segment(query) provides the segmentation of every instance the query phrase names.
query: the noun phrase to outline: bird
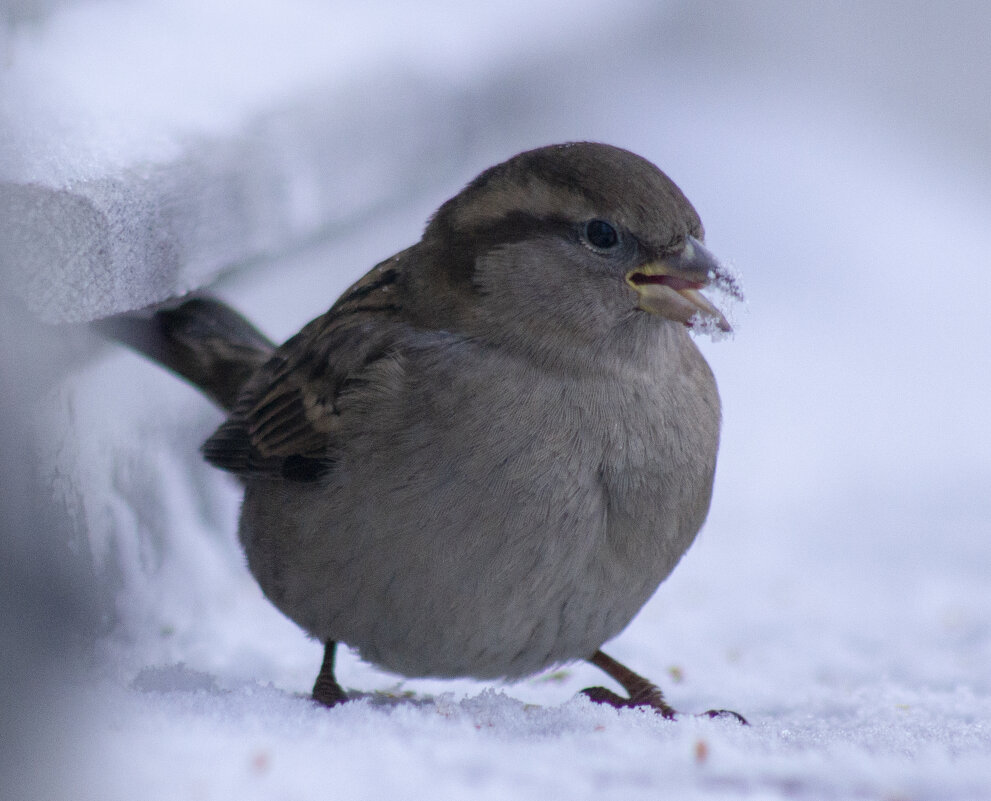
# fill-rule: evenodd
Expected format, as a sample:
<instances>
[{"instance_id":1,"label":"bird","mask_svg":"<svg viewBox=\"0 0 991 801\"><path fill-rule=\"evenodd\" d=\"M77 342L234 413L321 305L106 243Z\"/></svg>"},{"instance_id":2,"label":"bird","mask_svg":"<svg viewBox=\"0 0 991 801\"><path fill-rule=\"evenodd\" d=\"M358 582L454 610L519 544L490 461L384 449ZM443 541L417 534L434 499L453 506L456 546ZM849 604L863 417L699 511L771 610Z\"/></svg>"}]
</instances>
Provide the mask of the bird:
<instances>
[{"instance_id":1,"label":"bird","mask_svg":"<svg viewBox=\"0 0 991 801\"><path fill-rule=\"evenodd\" d=\"M731 330L725 316L700 290L710 285L738 296L737 282L706 247L701 217L676 184L653 163L627 150L596 142L573 142L528 150L485 170L435 212L418 242L376 265L329 308L279 347L223 301L202 293L98 322L100 332L153 358L196 385L228 415L201 449L207 462L238 477L245 488L238 532L250 571L271 603L325 647L311 698L329 708L350 700L335 676L335 648L343 642L373 665L403 676L515 681L554 666L586 660L617 681L627 696L599 686L582 691L592 701L620 708L646 707L669 719L677 715L658 686L604 653L601 647L622 631L678 563L704 523L711 501L722 417L715 376L691 336L691 328Z\"/></svg>"}]
</instances>

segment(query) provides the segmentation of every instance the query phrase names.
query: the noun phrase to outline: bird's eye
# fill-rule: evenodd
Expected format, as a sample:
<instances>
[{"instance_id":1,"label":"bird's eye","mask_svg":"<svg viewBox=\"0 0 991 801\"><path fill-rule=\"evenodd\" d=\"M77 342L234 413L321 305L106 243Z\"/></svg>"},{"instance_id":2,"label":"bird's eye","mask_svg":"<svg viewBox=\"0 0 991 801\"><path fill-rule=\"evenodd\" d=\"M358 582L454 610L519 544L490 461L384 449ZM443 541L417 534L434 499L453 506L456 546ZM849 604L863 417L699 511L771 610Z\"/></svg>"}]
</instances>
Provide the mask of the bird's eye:
<instances>
[{"instance_id":1,"label":"bird's eye","mask_svg":"<svg viewBox=\"0 0 991 801\"><path fill-rule=\"evenodd\" d=\"M587 240L593 247L604 250L610 249L614 247L618 244L619 238L617 232L614 227L607 222L598 219L594 219L585 224L585 235Z\"/></svg>"}]
</instances>

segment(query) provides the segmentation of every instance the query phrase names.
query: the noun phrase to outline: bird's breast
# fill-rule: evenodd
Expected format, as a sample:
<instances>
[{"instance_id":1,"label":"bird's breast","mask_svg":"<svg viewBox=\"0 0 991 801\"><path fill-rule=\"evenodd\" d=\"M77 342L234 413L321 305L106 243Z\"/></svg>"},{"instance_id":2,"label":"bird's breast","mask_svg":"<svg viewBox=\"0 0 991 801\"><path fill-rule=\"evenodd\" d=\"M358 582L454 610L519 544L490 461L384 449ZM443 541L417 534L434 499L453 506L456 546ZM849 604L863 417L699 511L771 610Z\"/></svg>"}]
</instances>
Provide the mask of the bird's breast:
<instances>
[{"instance_id":1,"label":"bird's breast","mask_svg":"<svg viewBox=\"0 0 991 801\"><path fill-rule=\"evenodd\" d=\"M546 371L491 350L464 346L415 352L404 364L407 378L401 392L378 398L375 407L356 411L337 468L322 488L249 485L242 531L251 566L269 597L314 635L355 645L367 659L407 675L523 676L562 661L586 657L625 627L691 543L708 507L718 430L718 404L707 368L696 374L662 364L652 369ZM276 542L265 531L277 529L284 533Z\"/></svg>"},{"instance_id":2,"label":"bird's breast","mask_svg":"<svg viewBox=\"0 0 991 801\"><path fill-rule=\"evenodd\" d=\"M601 572L611 581L632 570L654 586L664 578L693 539L708 510L719 432L719 400L710 370L690 341L678 351L676 357L625 362L612 360L603 365L592 359L574 369L549 370L492 350L450 354L445 362L425 365L421 375L443 374L442 381L423 382L416 393L424 400L411 406L425 413L409 422L411 463L427 463L428 498L442 496L450 507L472 510L461 523L491 545L498 545L507 559L524 550L528 559L572 565L575 571Z\"/></svg>"}]
</instances>

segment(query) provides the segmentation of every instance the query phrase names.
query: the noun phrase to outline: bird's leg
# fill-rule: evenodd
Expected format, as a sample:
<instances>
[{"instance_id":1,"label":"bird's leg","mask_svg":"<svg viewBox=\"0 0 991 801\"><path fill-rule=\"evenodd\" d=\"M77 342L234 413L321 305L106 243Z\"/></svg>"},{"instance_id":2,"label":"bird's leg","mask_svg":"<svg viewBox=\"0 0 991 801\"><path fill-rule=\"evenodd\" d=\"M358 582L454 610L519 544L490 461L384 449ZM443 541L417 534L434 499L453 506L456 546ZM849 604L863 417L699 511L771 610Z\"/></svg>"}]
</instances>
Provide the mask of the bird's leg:
<instances>
[{"instance_id":1,"label":"bird's leg","mask_svg":"<svg viewBox=\"0 0 991 801\"><path fill-rule=\"evenodd\" d=\"M617 708L647 707L655 710L665 718L674 719L678 714L665 700L659 687L599 650L588 661L605 672L623 686L630 698L625 698L603 687L592 687L581 691L595 703L605 703ZM728 717L735 719L743 725L749 725L747 720L740 714L729 710L708 710L699 717L717 718Z\"/></svg>"},{"instance_id":2,"label":"bird's leg","mask_svg":"<svg viewBox=\"0 0 991 801\"><path fill-rule=\"evenodd\" d=\"M331 640L326 642L323 660L318 676L313 687L312 696L315 701L324 706L332 707L348 700L346 694L337 681L334 675L334 666L336 642Z\"/></svg>"},{"instance_id":3,"label":"bird's leg","mask_svg":"<svg viewBox=\"0 0 991 801\"><path fill-rule=\"evenodd\" d=\"M581 691L594 702L608 704L617 708L629 708L643 706L654 709L667 719L674 719L677 713L665 700L660 688L598 649L588 661L605 672L624 688L629 697L624 698L612 691L600 686L588 688Z\"/></svg>"}]
</instances>

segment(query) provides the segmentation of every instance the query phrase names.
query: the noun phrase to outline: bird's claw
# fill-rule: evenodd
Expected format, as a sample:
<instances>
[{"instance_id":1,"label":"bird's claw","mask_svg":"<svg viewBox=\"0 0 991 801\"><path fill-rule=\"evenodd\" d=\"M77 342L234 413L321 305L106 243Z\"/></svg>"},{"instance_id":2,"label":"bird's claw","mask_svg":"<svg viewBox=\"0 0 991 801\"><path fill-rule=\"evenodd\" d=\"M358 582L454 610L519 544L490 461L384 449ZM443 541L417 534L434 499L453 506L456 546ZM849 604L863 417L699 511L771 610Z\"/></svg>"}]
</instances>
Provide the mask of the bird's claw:
<instances>
[{"instance_id":1,"label":"bird's claw","mask_svg":"<svg viewBox=\"0 0 991 801\"><path fill-rule=\"evenodd\" d=\"M626 698L604 687L597 686L584 689L582 693L595 703L606 704L618 709L629 708L645 708L652 709L666 719L675 720L680 714L665 701L659 688L652 686L637 693L632 698ZM744 726L750 726L749 722L741 715L735 711L722 709L712 709L696 716L714 719L732 718Z\"/></svg>"},{"instance_id":2,"label":"bird's claw","mask_svg":"<svg viewBox=\"0 0 991 801\"><path fill-rule=\"evenodd\" d=\"M597 686L582 690L582 694L586 695L593 703L607 704L616 708L647 708L652 709L667 719L675 719L678 713L665 701L659 688L651 686L629 698L625 698L605 687Z\"/></svg>"},{"instance_id":3,"label":"bird's claw","mask_svg":"<svg viewBox=\"0 0 991 801\"><path fill-rule=\"evenodd\" d=\"M328 681L322 680L324 678L319 676L312 692L312 699L322 706L330 708L344 703L349 700L345 691L333 680Z\"/></svg>"},{"instance_id":4,"label":"bird's claw","mask_svg":"<svg viewBox=\"0 0 991 801\"><path fill-rule=\"evenodd\" d=\"M750 725L746 718L734 711L722 709L712 709L698 715L701 717L706 717L712 719L718 719L729 718L734 719L742 725L746 726Z\"/></svg>"}]
</instances>

